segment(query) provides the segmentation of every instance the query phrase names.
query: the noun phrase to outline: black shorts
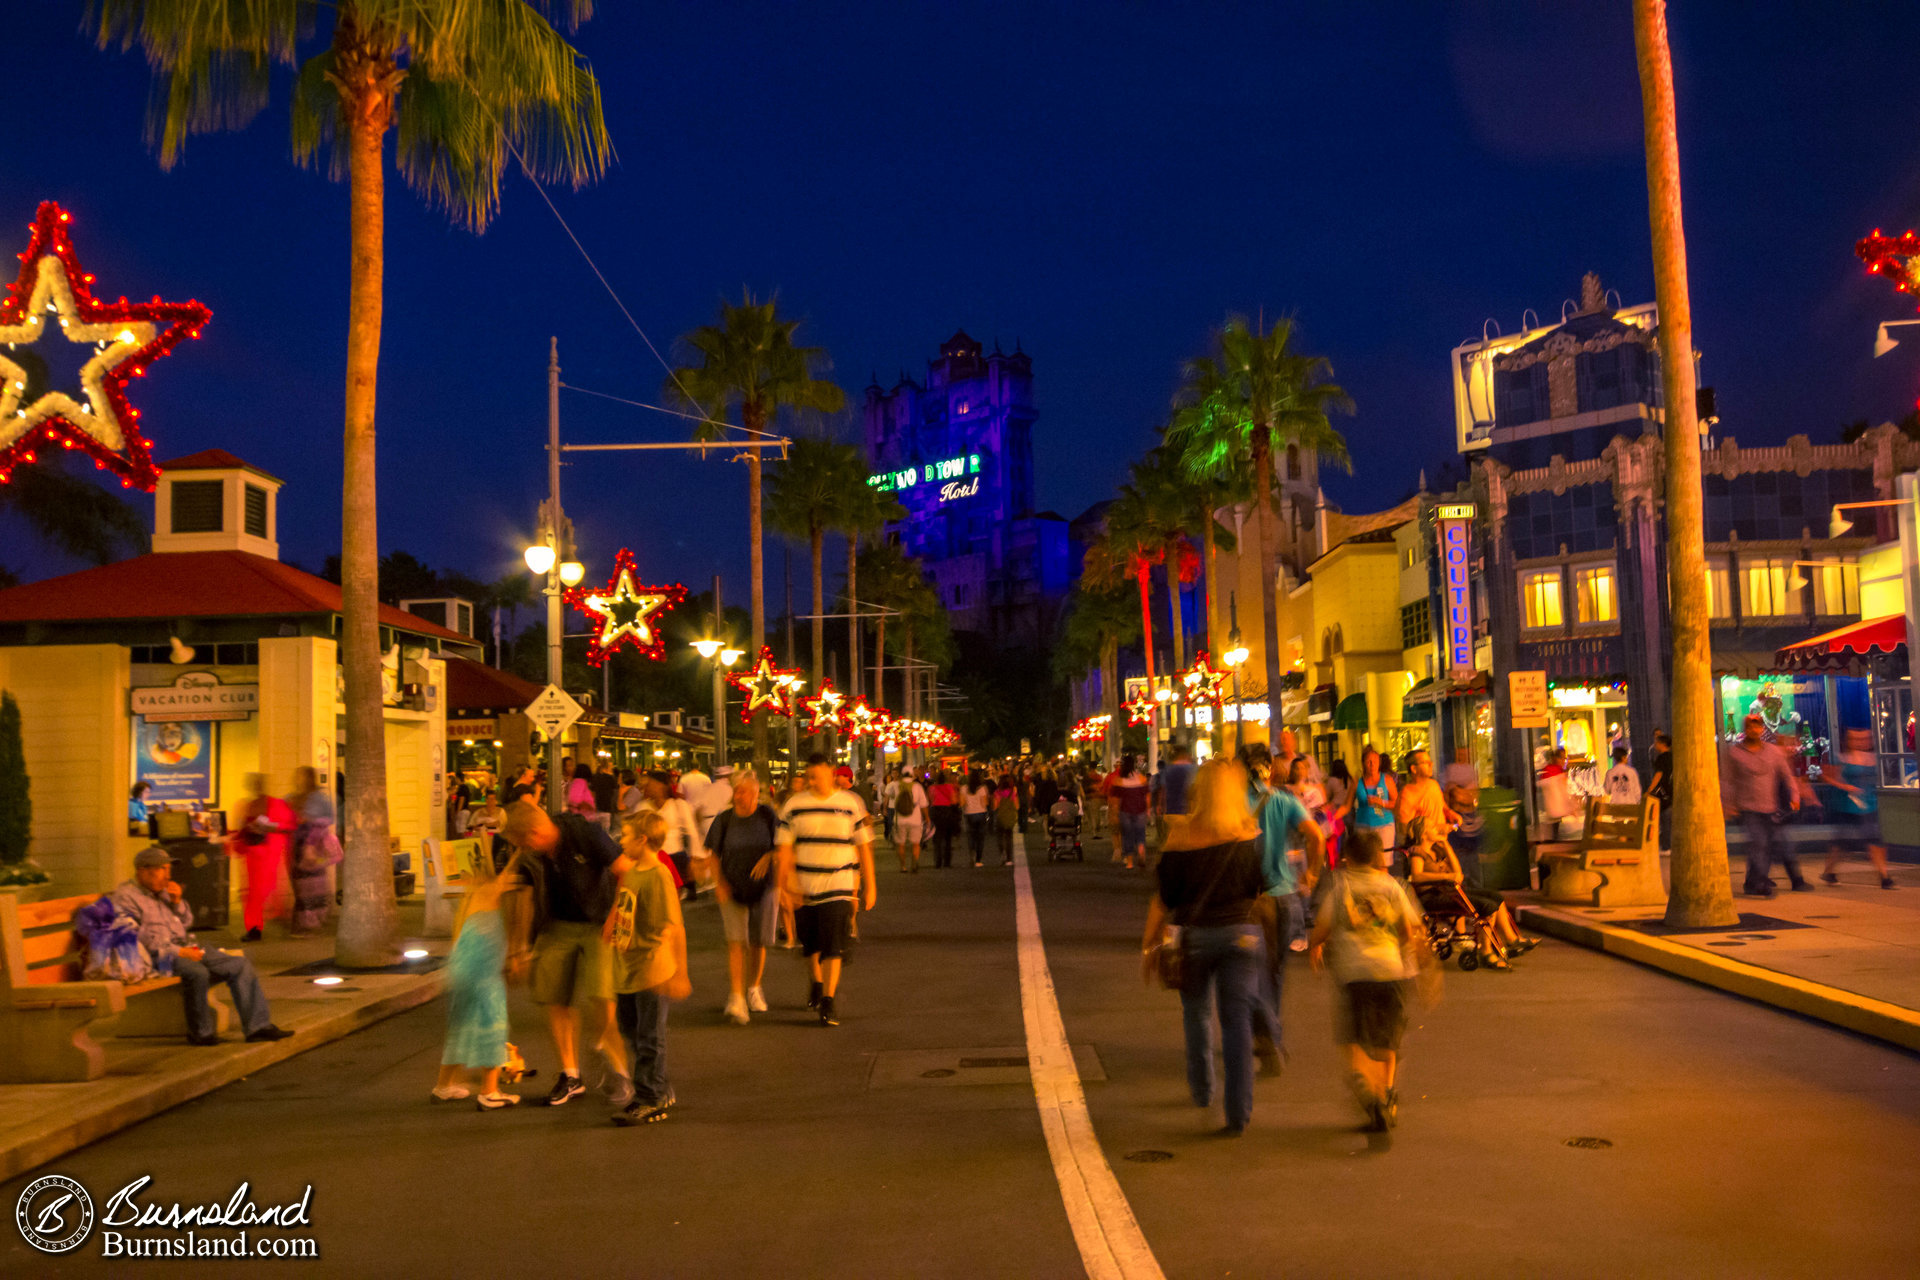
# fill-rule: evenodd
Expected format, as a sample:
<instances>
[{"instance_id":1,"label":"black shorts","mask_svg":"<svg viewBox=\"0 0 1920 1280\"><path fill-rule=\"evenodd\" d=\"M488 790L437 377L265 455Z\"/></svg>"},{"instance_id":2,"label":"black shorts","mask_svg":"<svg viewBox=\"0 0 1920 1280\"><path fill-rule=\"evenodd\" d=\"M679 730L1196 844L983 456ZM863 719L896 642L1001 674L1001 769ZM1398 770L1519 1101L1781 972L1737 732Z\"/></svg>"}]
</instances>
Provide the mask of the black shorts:
<instances>
[{"instance_id":1,"label":"black shorts","mask_svg":"<svg viewBox=\"0 0 1920 1280\"><path fill-rule=\"evenodd\" d=\"M1344 1000L1336 1004L1337 1036L1340 1043L1357 1045L1372 1058L1399 1051L1407 1021L1406 1008L1406 981L1363 981L1343 984Z\"/></svg>"},{"instance_id":2,"label":"black shorts","mask_svg":"<svg viewBox=\"0 0 1920 1280\"><path fill-rule=\"evenodd\" d=\"M852 928L853 903L847 899L799 906L795 913L795 928L803 954L824 959L843 957L847 950Z\"/></svg>"}]
</instances>

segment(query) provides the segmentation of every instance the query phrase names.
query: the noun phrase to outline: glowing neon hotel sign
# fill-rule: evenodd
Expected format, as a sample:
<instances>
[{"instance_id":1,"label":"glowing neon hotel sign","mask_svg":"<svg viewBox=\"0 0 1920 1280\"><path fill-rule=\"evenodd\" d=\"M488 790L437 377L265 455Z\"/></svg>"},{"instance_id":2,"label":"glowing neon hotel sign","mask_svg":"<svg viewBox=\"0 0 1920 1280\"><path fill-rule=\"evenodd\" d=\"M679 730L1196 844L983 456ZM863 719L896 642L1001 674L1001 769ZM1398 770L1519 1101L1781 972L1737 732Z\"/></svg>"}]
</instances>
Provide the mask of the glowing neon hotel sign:
<instances>
[{"instance_id":1,"label":"glowing neon hotel sign","mask_svg":"<svg viewBox=\"0 0 1920 1280\"><path fill-rule=\"evenodd\" d=\"M981 458L979 454L969 454L907 467L903 469L870 475L867 484L887 492L899 492L915 488L923 484L936 484L940 485L939 502L977 495L980 487Z\"/></svg>"},{"instance_id":2,"label":"glowing neon hotel sign","mask_svg":"<svg viewBox=\"0 0 1920 1280\"><path fill-rule=\"evenodd\" d=\"M1475 673L1469 554L1471 525L1476 510L1472 504L1439 505L1436 510L1436 523L1442 570L1442 593L1443 647L1447 676L1456 679L1467 678Z\"/></svg>"}]
</instances>

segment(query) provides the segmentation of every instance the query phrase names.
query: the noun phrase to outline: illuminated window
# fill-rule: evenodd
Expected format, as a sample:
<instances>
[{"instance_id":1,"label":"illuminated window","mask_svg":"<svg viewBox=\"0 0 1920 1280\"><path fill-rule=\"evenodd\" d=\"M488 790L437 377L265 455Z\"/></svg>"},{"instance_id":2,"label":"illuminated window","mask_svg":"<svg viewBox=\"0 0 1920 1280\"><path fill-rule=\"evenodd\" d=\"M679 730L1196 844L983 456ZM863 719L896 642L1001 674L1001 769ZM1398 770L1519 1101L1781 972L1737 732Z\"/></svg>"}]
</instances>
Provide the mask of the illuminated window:
<instances>
[{"instance_id":1,"label":"illuminated window","mask_svg":"<svg viewBox=\"0 0 1920 1280\"><path fill-rule=\"evenodd\" d=\"M1603 623L1618 621L1618 610L1614 567L1610 565L1577 568L1575 572L1577 619L1580 623Z\"/></svg>"},{"instance_id":2,"label":"illuminated window","mask_svg":"<svg viewBox=\"0 0 1920 1280\"><path fill-rule=\"evenodd\" d=\"M1563 625L1562 592L1562 572L1557 568L1524 572L1519 580L1525 627L1530 629L1556 627Z\"/></svg>"},{"instance_id":3,"label":"illuminated window","mask_svg":"<svg viewBox=\"0 0 1920 1280\"><path fill-rule=\"evenodd\" d=\"M1858 563L1853 557L1823 556L1819 565L1801 567L1803 574L1812 580L1815 613L1822 616L1857 616L1860 612Z\"/></svg>"},{"instance_id":4,"label":"illuminated window","mask_svg":"<svg viewBox=\"0 0 1920 1280\"><path fill-rule=\"evenodd\" d=\"M1731 574L1729 569L1723 565L1710 564L1706 570L1708 593L1709 616L1716 619L1733 617Z\"/></svg>"},{"instance_id":5,"label":"illuminated window","mask_svg":"<svg viewBox=\"0 0 1920 1280\"><path fill-rule=\"evenodd\" d=\"M1796 571L1789 557L1757 557L1743 559L1741 563L1742 609L1746 617L1769 617L1786 616L1802 613L1801 592L1802 581L1796 581Z\"/></svg>"}]
</instances>

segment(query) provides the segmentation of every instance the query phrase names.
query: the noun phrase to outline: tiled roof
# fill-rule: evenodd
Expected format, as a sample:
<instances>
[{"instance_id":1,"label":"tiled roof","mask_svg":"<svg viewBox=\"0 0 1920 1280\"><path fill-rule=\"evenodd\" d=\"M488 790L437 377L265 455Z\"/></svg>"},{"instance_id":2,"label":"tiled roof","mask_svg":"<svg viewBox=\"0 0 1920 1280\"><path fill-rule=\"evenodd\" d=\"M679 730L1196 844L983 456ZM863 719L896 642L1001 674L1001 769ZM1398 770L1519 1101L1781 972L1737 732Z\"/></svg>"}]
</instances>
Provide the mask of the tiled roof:
<instances>
[{"instance_id":1,"label":"tiled roof","mask_svg":"<svg viewBox=\"0 0 1920 1280\"><path fill-rule=\"evenodd\" d=\"M542 693L542 687L512 674L470 659L447 655L447 705L456 712L499 711L523 709Z\"/></svg>"},{"instance_id":2,"label":"tiled roof","mask_svg":"<svg viewBox=\"0 0 1920 1280\"><path fill-rule=\"evenodd\" d=\"M224 450L218 448L205 450L158 464L159 470L166 471L243 469L252 471L266 478L278 481L278 478Z\"/></svg>"}]
</instances>

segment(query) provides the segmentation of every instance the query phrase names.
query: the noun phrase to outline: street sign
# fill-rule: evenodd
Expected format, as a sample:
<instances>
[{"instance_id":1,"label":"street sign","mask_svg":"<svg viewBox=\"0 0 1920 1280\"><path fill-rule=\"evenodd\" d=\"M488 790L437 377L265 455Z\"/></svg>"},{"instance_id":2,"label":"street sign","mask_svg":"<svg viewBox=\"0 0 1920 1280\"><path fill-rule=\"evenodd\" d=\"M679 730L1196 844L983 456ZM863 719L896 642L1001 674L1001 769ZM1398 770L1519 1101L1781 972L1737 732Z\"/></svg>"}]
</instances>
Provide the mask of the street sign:
<instances>
[{"instance_id":1,"label":"street sign","mask_svg":"<svg viewBox=\"0 0 1920 1280\"><path fill-rule=\"evenodd\" d=\"M550 741L556 739L581 716L583 710L579 703L557 685L550 684L525 709L525 714L532 723Z\"/></svg>"},{"instance_id":2,"label":"street sign","mask_svg":"<svg viewBox=\"0 0 1920 1280\"><path fill-rule=\"evenodd\" d=\"M1509 675L1509 701L1511 728L1545 728L1550 726L1549 703L1545 671L1511 671Z\"/></svg>"}]
</instances>

